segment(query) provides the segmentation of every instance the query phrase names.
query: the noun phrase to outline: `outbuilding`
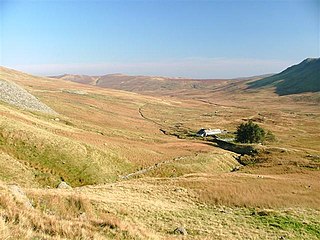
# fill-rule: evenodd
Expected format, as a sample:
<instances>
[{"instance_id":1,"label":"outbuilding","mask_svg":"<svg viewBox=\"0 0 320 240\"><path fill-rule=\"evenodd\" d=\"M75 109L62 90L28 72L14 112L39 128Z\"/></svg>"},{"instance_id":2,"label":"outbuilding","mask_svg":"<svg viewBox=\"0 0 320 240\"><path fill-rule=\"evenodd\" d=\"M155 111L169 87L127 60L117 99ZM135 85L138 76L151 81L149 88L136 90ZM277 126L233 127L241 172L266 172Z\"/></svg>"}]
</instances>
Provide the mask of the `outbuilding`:
<instances>
[{"instance_id":1,"label":"outbuilding","mask_svg":"<svg viewBox=\"0 0 320 240\"><path fill-rule=\"evenodd\" d=\"M221 134L222 132L222 130L218 129L207 129L203 128L199 130L196 135L199 136L203 137L212 136L217 134Z\"/></svg>"}]
</instances>

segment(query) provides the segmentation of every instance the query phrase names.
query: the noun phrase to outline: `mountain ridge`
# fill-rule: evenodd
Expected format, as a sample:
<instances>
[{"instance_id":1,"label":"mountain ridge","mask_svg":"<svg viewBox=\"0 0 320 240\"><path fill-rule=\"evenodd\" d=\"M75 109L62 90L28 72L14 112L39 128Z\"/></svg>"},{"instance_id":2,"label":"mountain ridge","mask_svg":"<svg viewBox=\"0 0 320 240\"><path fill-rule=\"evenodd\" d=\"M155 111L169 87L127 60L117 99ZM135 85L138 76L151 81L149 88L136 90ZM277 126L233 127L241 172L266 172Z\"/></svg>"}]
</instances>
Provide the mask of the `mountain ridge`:
<instances>
[{"instance_id":1,"label":"mountain ridge","mask_svg":"<svg viewBox=\"0 0 320 240\"><path fill-rule=\"evenodd\" d=\"M63 80L96 86L104 88L108 88L139 93L145 93L153 95L164 95L177 92L184 91L204 90L208 91L220 89L223 86L240 83L244 81L250 81L260 79L267 75L247 77L232 79L202 79L180 78L174 78L158 76L128 75L117 73L115 74L108 74L100 76L77 75L69 74L54 76L50 76L50 78Z\"/></svg>"},{"instance_id":2,"label":"mountain ridge","mask_svg":"<svg viewBox=\"0 0 320 240\"><path fill-rule=\"evenodd\" d=\"M247 77L243 77L228 79L203 79L181 78L177 78L158 76L128 75L119 73L107 74L99 76L95 76L71 74L67 74L55 76L50 76L51 78L64 80L107 88L136 92L164 92L180 90L192 90L196 89L209 90L214 90L221 89L222 85L223 89L233 91L238 88L238 90L246 90L255 89L259 90L276 88L275 92L279 95L285 95L309 92L320 92L320 58L308 58L295 65L289 67L277 74L266 74Z\"/></svg>"},{"instance_id":3,"label":"mountain ridge","mask_svg":"<svg viewBox=\"0 0 320 240\"><path fill-rule=\"evenodd\" d=\"M298 64L291 66L279 73L269 77L263 78L263 79L248 83L249 89L257 89L274 87L276 88L275 92L279 95L286 95L302 93L307 92L320 92L320 58L307 58Z\"/></svg>"}]
</instances>

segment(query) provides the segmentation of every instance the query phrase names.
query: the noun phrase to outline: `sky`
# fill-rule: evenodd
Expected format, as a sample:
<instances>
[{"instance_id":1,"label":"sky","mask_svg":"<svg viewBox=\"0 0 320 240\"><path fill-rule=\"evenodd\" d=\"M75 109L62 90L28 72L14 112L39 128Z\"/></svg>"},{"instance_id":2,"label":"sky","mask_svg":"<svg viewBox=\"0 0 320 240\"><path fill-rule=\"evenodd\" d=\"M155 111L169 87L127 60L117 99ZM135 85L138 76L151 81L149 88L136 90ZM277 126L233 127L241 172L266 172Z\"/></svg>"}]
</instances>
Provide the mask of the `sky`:
<instances>
[{"instance_id":1,"label":"sky","mask_svg":"<svg viewBox=\"0 0 320 240\"><path fill-rule=\"evenodd\" d=\"M98 1L54 0L30 1L0 0L0 65L38 75L80 74L99 75L114 73L121 73L133 75L143 75L200 78L231 78L249 76L278 72L309 57L320 57L320 0L243 0L205 1L201 0L177 1L172 0L152 1Z\"/></svg>"}]
</instances>

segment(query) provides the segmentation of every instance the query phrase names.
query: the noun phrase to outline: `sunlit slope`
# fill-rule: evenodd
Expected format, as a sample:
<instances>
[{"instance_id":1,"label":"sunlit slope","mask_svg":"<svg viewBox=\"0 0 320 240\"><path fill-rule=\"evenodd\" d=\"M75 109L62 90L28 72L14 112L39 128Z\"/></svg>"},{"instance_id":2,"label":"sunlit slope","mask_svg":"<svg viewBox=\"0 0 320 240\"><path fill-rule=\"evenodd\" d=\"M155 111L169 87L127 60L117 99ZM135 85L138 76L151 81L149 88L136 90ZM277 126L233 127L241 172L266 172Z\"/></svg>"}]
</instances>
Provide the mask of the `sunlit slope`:
<instances>
[{"instance_id":1,"label":"sunlit slope","mask_svg":"<svg viewBox=\"0 0 320 240\"><path fill-rule=\"evenodd\" d=\"M157 76L139 76L120 74L110 74L99 76L74 75L70 74L58 76L52 76L52 78L69 81L98 86L98 87L115 89L128 91L132 92L143 93L148 93L152 95L160 95L172 91L188 90L197 89L215 88L220 85L225 83L225 80L202 80L182 78L173 78Z\"/></svg>"},{"instance_id":2,"label":"sunlit slope","mask_svg":"<svg viewBox=\"0 0 320 240\"><path fill-rule=\"evenodd\" d=\"M5 172L9 177L3 177L20 182L20 179L32 185L44 185L55 186L62 178L73 186L105 182L117 178L117 175L129 168L131 164L112 151L105 151L87 143L63 136L55 133L57 132L72 133L80 130L61 122L56 123L55 120L46 116L34 116L6 106L0 106L1 110L0 127L0 138L2 157L9 159L5 167L10 169ZM23 172L21 170L15 178L11 170L15 172L19 170L14 165L22 166L29 171ZM29 181L30 175L34 182ZM32 172L31 176L28 172ZM6 161L2 158L1 160Z\"/></svg>"},{"instance_id":3,"label":"sunlit slope","mask_svg":"<svg viewBox=\"0 0 320 240\"><path fill-rule=\"evenodd\" d=\"M145 106L152 106L151 111L156 112L171 105L177 105L192 112L192 106L184 105L178 102L138 95L137 94L93 87L53 79L37 77L12 70L1 68L1 78L7 81L13 81L22 86L57 112L59 115L53 115L27 111L5 103L1 103L1 146L2 156L11 160L11 170L16 163L27 167L32 176L26 183L30 184L55 186L62 179L74 186L107 182L116 180L121 176L145 167L182 156L193 156L198 152L212 152L212 147L197 141L183 140L164 134L160 131L162 123L145 117L143 113ZM7 178L13 180L14 173L9 171ZM217 149L222 155L227 152ZM230 171L229 166L225 171ZM169 129L170 125L164 126Z\"/></svg>"},{"instance_id":4,"label":"sunlit slope","mask_svg":"<svg viewBox=\"0 0 320 240\"><path fill-rule=\"evenodd\" d=\"M316 104L294 100L288 96L279 96L268 89L260 91L241 91L238 86L245 87L245 81L236 83L230 88L223 84L213 91L204 92L200 89L191 91L185 90L173 91L175 97L155 97L47 78L37 77L4 68L0 71L1 79L15 82L59 114L54 115L23 109L5 102L0 102L0 238L29 239L37 238L54 239L172 239L263 239L319 239L319 151L319 108ZM249 119L275 134L276 141L257 146L261 152L247 166L240 166L237 154L218 148L211 140L194 137L194 133L202 127L226 129L233 132L239 124ZM74 189L54 189L63 178ZM179 236L173 230L182 225L189 232L187 236Z\"/></svg>"},{"instance_id":5,"label":"sunlit slope","mask_svg":"<svg viewBox=\"0 0 320 240\"><path fill-rule=\"evenodd\" d=\"M79 75L67 74L63 74L65 75L53 76L51 77L54 78L55 78L68 81L80 83L85 84L95 85L97 80L99 77L84 75Z\"/></svg>"},{"instance_id":6,"label":"sunlit slope","mask_svg":"<svg viewBox=\"0 0 320 240\"><path fill-rule=\"evenodd\" d=\"M33 111L37 111L53 115L57 114L51 108L44 104L31 94L26 91L26 90L14 83L0 79L0 101L2 101L20 108L29 110Z\"/></svg>"},{"instance_id":7,"label":"sunlit slope","mask_svg":"<svg viewBox=\"0 0 320 240\"><path fill-rule=\"evenodd\" d=\"M270 92L275 92L280 96L293 94L316 93L320 91L320 69L320 58L308 58L298 64L292 66L277 74L273 75L269 74L244 78L228 79L205 79L201 80L181 78L174 78L155 76L133 76L121 74L109 74L101 76L74 75L70 74L55 76L52 78L68 81L77 82L85 84L98 86L104 88L108 88L146 94L154 96L176 96L184 98L203 98L214 97L214 94L238 94L244 92L262 94L266 91ZM301 99L311 102L319 102L319 94L313 94L310 96L302 96Z\"/></svg>"},{"instance_id":8,"label":"sunlit slope","mask_svg":"<svg viewBox=\"0 0 320 240\"><path fill-rule=\"evenodd\" d=\"M284 176L279 179L270 176L264 179L247 176L238 176L236 181L231 173L226 176L213 176L208 179L204 176L192 176L182 179L157 179L147 178L96 186L87 186L71 190L59 189L18 188L0 183L0 214L1 238L28 239L40 238L46 239L183 239L278 239L283 236L289 239L319 239L319 209L295 207L290 206L293 199L301 206L310 206L310 202L303 201L311 194L305 189L301 199L294 199L293 191L303 191L300 182L290 181ZM181 236L173 231L180 226L184 227L189 235ZM276 208L271 209L269 204L273 202L279 203L278 199L288 207ZM225 198L230 203L236 203L228 206L220 204ZM313 205L319 204L319 198L315 198ZM263 193L267 188L269 194ZM243 188L246 184L251 187ZM293 189L287 189L291 185ZM210 190L213 194L209 195Z\"/></svg>"}]
</instances>

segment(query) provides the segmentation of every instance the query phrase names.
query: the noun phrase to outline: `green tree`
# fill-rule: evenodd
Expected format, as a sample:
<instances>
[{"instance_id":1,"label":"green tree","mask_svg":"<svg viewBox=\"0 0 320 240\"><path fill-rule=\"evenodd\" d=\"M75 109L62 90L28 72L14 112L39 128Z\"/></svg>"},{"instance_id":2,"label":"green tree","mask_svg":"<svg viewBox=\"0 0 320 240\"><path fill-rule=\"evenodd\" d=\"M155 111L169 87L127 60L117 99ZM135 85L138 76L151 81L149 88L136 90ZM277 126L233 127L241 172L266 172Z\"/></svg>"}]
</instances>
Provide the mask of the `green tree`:
<instances>
[{"instance_id":1,"label":"green tree","mask_svg":"<svg viewBox=\"0 0 320 240\"><path fill-rule=\"evenodd\" d=\"M240 124L237 128L236 135L236 140L237 142L246 143L259 143L264 141L266 134L263 128L262 128L257 124L253 123L250 119L249 122Z\"/></svg>"}]
</instances>

